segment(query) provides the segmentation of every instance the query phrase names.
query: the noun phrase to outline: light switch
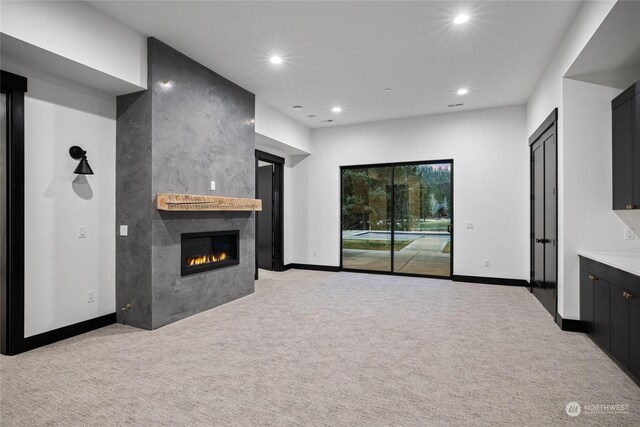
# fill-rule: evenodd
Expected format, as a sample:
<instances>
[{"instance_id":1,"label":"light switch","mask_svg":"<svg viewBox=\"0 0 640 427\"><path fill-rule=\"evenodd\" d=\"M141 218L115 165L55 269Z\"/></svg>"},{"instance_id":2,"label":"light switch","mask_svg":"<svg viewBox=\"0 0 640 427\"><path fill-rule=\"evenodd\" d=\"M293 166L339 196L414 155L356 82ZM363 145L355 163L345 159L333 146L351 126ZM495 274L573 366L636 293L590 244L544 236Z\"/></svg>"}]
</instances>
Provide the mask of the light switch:
<instances>
[{"instance_id":1,"label":"light switch","mask_svg":"<svg viewBox=\"0 0 640 427\"><path fill-rule=\"evenodd\" d=\"M87 226L79 226L78 229L78 238L86 238L87 236Z\"/></svg>"},{"instance_id":2,"label":"light switch","mask_svg":"<svg viewBox=\"0 0 640 427\"><path fill-rule=\"evenodd\" d=\"M128 236L128 225L120 225L120 236Z\"/></svg>"},{"instance_id":3,"label":"light switch","mask_svg":"<svg viewBox=\"0 0 640 427\"><path fill-rule=\"evenodd\" d=\"M215 191L216 188L215 181L211 181L210 187L211 191Z\"/></svg>"},{"instance_id":4,"label":"light switch","mask_svg":"<svg viewBox=\"0 0 640 427\"><path fill-rule=\"evenodd\" d=\"M474 223L472 222L466 222L466 229L474 229Z\"/></svg>"}]
</instances>

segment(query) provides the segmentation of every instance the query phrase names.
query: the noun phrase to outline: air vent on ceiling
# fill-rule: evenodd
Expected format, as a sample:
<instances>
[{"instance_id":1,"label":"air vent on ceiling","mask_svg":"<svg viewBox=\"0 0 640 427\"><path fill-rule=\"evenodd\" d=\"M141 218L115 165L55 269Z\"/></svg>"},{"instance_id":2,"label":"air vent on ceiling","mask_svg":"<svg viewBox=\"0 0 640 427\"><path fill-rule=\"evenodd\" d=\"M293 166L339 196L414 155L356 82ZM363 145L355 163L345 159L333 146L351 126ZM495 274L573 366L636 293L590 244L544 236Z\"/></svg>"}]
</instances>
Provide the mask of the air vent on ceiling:
<instances>
[{"instance_id":1,"label":"air vent on ceiling","mask_svg":"<svg viewBox=\"0 0 640 427\"><path fill-rule=\"evenodd\" d=\"M449 104L448 107L450 108L455 107L459 107L464 105L463 103L460 103L456 104Z\"/></svg>"}]
</instances>

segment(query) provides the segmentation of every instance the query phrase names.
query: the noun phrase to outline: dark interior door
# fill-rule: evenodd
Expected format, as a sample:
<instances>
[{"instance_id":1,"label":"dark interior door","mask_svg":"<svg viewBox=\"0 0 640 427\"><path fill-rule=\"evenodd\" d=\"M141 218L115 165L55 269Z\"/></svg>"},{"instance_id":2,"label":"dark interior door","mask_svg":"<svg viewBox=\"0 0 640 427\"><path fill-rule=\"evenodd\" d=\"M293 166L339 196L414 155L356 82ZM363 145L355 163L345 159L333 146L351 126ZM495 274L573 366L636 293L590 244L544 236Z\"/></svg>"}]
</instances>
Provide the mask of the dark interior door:
<instances>
[{"instance_id":1,"label":"dark interior door","mask_svg":"<svg viewBox=\"0 0 640 427\"><path fill-rule=\"evenodd\" d=\"M531 146L531 189L532 193L531 202L531 290L538 299L555 319L557 308L557 166L556 129L555 111L552 120L547 119L541 132L535 132Z\"/></svg>"},{"instance_id":2,"label":"dark interior door","mask_svg":"<svg viewBox=\"0 0 640 427\"><path fill-rule=\"evenodd\" d=\"M544 206L544 144L540 141L532 146L533 195L532 199L533 211L533 228L532 233L534 238L532 243L533 265L532 277L533 281L540 284L544 284L544 245L538 243L539 239L544 238L544 221L545 217Z\"/></svg>"},{"instance_id":3,"label":"dark interior door","mask_svg":"<svg viewBox=\"0 0 640 427\"><path fill-rule=\"evenodd\" d=\"M2 136L0 183L0 195L1 225L0 240L2 249L0 268L2 277L0 283L0 354L13 355L23 352L25 347L24 330L24 166L24 94L27 90L27 78L0 70L0 95L2 105L0 129Z\"/></svg>"},{"instance_id":4,"label":"dark interior door","mask_svg":"<svg viewBox=\"0 0 640 427\"><path fill-rule=\"evenodd\" d=\"M273 256L274 220L273 216L274 188L274 176L273 164L258 167L258 198L262 200L262 211L257 213L258 231L257 238L258 242L257 246L258 256L257 256L259 268L272 271L274 260Z\"/></svg>"}]
</instances>

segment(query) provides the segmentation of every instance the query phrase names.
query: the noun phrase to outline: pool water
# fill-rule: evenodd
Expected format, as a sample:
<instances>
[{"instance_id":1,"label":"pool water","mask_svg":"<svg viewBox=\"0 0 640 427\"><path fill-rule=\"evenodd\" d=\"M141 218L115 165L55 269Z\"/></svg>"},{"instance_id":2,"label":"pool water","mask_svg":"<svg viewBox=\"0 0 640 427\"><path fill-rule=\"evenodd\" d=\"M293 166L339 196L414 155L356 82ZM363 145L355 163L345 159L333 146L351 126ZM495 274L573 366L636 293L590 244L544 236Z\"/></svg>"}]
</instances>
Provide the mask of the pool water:
<instances>
[{"instance_id":1,"label":"pool water","mask_svg":"<svg viewBox=\"0 0 640 427\"><path fill-rule=\"evenodd\" d=\"M391 233L383 231L377 232L366 231L361 233L344 236L343 235L343 239L358 240L391 240ZM412 241L421 238L429 236L433 236L433 233L407 232L395 232L394 240L399 241Z\"/></svg>"}]
</instances>

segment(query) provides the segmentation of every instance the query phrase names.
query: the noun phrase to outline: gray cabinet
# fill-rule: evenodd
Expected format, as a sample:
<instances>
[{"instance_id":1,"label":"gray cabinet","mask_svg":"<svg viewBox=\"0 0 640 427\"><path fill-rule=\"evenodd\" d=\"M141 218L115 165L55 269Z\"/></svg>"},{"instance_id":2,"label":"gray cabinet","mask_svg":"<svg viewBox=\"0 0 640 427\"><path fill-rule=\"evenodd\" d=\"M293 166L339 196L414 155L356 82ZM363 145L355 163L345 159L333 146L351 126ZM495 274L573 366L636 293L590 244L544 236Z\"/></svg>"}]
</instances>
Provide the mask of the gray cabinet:
<instances>
[{"instance_id":1,"label":"gray cabinet","mask_svg":"<svg viewBox=\"0 0 640 427\"><path fill-rule=\"evenodd\" d=\"M584 257L580 257L580 315L582 327L607 354L628 369L636 378L640 379L640 277L617 269Z\"/></svg>"},{"instance_id":2,"label":"gray cabinet","mask_svg":"<svg viewBox=\"0 0 640 427\"><path fill-rule=\"evenodd\" d=\"M612 127L613 131L612 140L612 158L613 164L612 187L612 204L614 210L627 209L640 209L640 82L635 83L612 101Z\"/></svg>"},{"instance_id":3,"label":"gray cabinet","mask_svg":"<svg viewBox=\"0 0 640 427\"><path fill-rule=\"evenodd\" d=\"M629 304L626 298L627 292L615 285L609 284L610 323L609 321L610 337L609 350L613 356L625 366L629 367L629 333L630 329L629 316Z\"/></svg>"},{"instance_id":4,"label":"gray cabinet","mask_svg":"<svg viewBox=\"0 0 640 427\"><path fill-rule=\"evenodd\" d=\"M631 298L629 301L629 323L630 327L629 332L629 370L638 378L640 378L640 298Z\"/></svg>"},{"instance_id":5,"label":"gray cabinet","mask_svg":"<svg viewBox=\"0 0 640 427\"><path fill-rule=\"evenodd\" d=\"M585 333L593 334L594 330L594 292L592 280L593 280L593 276L586 270L580 270L580 317L583 329Z\"/></svg>"},{"instance_id":6,"label":"gray cabinet","mask_svg":"<svg viewBox=\"0 0 640 427\"><path fill-rule=\"evenodd\" d=\"M594 314L593 335L596 340L604 349L609 350L610 340L610 285L606 280L595 278L592 282L594 297Z\"/></svg>"}]
</instances>

